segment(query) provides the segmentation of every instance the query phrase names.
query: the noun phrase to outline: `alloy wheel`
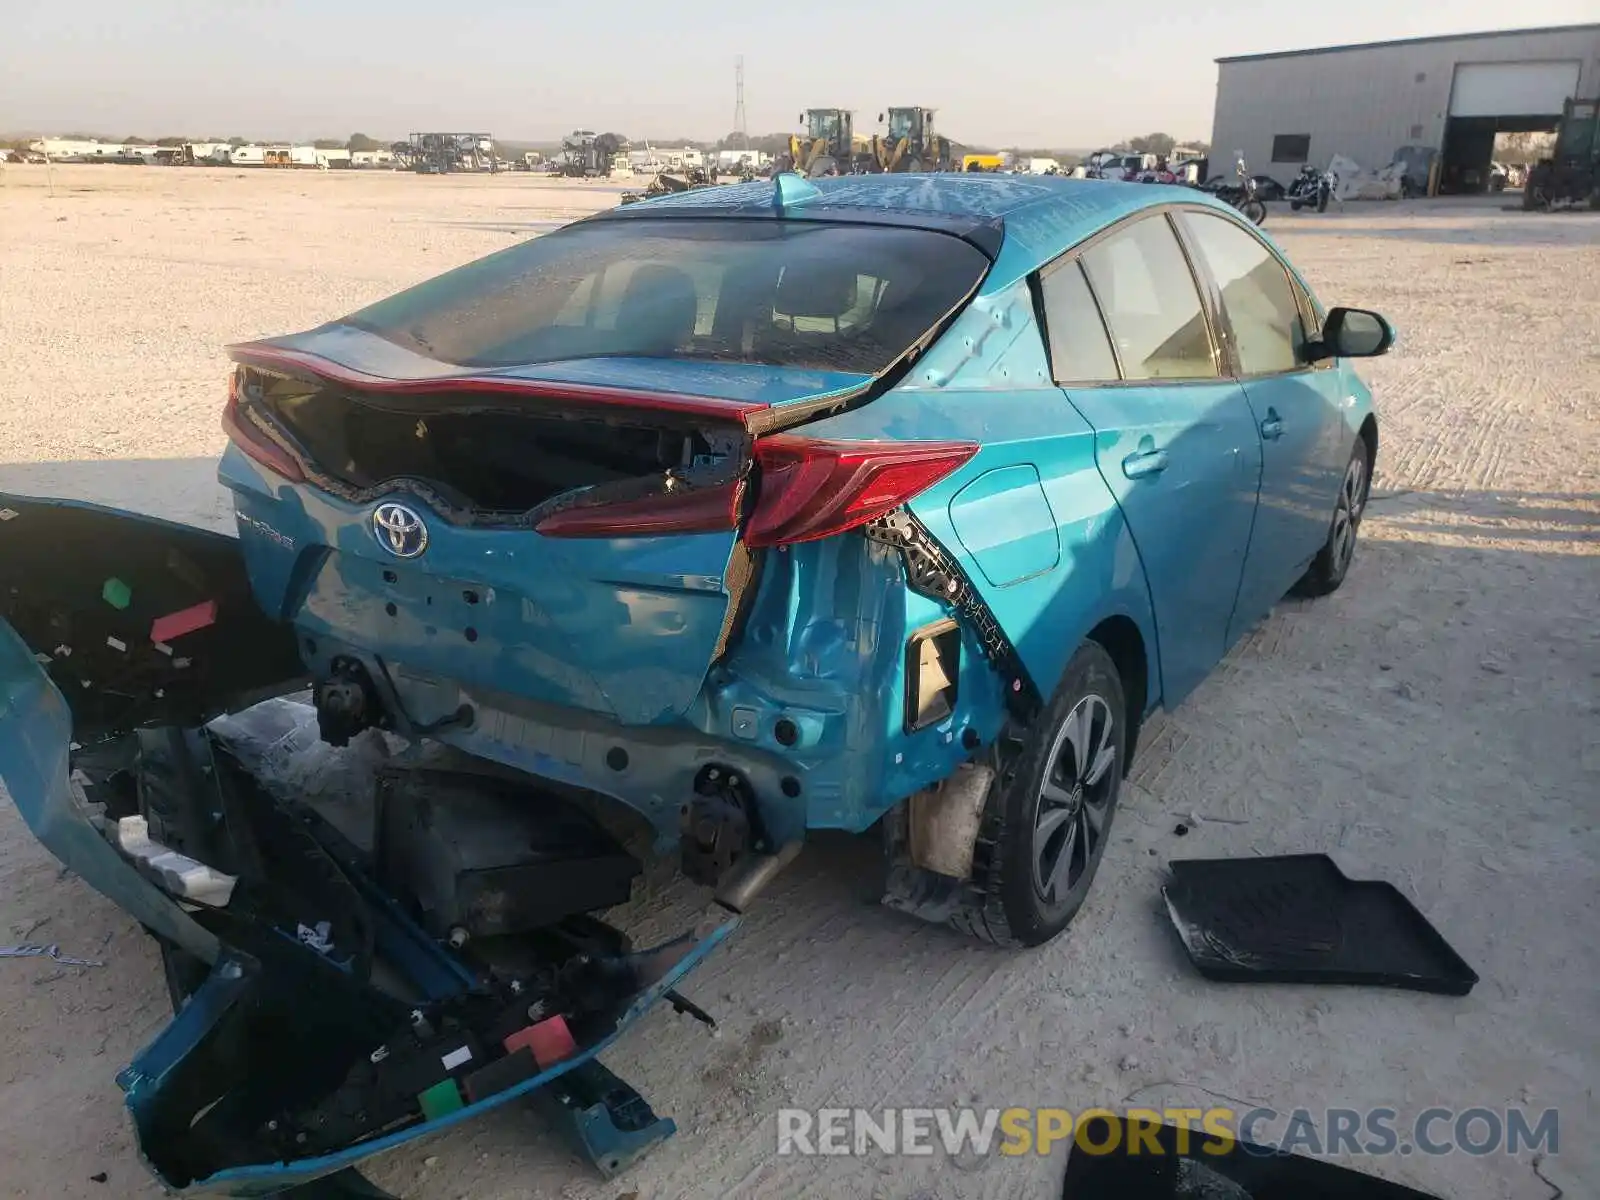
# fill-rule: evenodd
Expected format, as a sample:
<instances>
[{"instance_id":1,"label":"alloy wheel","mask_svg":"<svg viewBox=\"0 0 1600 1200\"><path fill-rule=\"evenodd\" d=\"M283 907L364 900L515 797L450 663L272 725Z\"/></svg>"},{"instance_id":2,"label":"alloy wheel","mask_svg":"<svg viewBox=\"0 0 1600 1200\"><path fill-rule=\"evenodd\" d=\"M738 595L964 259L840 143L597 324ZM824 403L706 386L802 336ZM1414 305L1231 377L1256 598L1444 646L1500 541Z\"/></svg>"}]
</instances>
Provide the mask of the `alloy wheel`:
<instances>
[{"instance_id":1,"label":"alloy wheel","mask_svg":"<svg viewBox=\"0 0 1600 1200\"><path fill-rule=\"evenodd\" d=\"M1360 519L1365 498L1364 492L1365 458L1359 454L1352 457L1346 472L1337 503L1333 526L1333 561L1335 569L1341 575L1347 567L1354 552L1356 529Z\"/></svg>"},{"instance_id":2,"label":"alloy wheel","mask_svg":"<svg viewBox=\"0 0 1600 1200\"><path fill-rule=\"evenodd\" d=\"M1051 903L1062 903L1094 861L1103 839L1115 786L1118 755L1112 709L1103 698L1092 693L1079 700L1058 729L1047 756L1037 803L1031 855L1034 887L1040 897Z\"/></svg>"}]
</instances>

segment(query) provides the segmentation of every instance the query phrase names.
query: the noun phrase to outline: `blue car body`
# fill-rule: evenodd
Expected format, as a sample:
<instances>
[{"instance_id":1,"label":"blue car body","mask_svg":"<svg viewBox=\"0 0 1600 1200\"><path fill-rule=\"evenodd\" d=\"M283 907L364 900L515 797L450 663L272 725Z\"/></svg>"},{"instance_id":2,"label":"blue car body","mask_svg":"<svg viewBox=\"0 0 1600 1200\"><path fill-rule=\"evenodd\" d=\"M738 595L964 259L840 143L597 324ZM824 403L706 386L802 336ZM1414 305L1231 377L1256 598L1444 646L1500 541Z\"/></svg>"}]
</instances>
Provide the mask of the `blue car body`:
<instances>
[{"instance_id":1,"label":"blue car body","mask_svg":"<svg viewBox=\"0 0 1600 1200\"><path fill-rule=\"evenodd\" d=\"M232 447L220 474L235 496L243 550L262 605L302 630L313 674L341 655L393 664L394 709L416 727L437 723L470 699L479 715L474 726L437 735L476 755L602 792L646 814L668 840L676 836L680 802L705 761L728 762L748 775L775 842L818 828L865 830L901 799L944 778L1004 721L1007 686L967 626L957 707L941 722L906 732L904 648L911 633L950 614L949 606L906 589L898 556L858 535L797 544L769 557L740 638L713 666L711 650L731 599L724 575L731 534L556 542L522 530L457 529L425 510L431 545L415 565L400 563L372 538L371 513L400 491L353 502L289 483ZM998 246L977 293L897 385L857 407L804 424L805 436L840 441L960 441L981 447L966 464L911 500L910 511L961 568L1015 648L1028 687L1048 697L1078 642L1107 621L1122 629L1144 714L1187 695L1233 641L1287 591L1321 547L1351 444L1373 417L1368 391L1346 364L1270 378L1076 389L1054 382L1034 300L1037 272L1120 222L1179 207L1209 211L1244 228L1234 211L1192 190L1054 179L869 176L818 180L818 196L793 212L774 208L770 183L729 186L629 206L625 220L735 213L766 220L971 222ZM582 362L495 372L496 377L567 383L590 379L626 387L783 407L863 387L868 379L671 361ZM389 378L405 367L387 344L337 324L267 345ZM582 669L553 669L530 644L531 620L582 644ZM1162 477L1130 482L1116 465L1150 437L1173 461ZM494 589L493 606L459 604L461 590ZM1281 412L1286 435L1266 441L1259 426ZM799 733L786 745L775 734L785 720ZM391 622L373 619L384 603L399 609Z\"/></svg>"},{"instance_id":2,"label":"blue car body","mask_svg":"<svg viewBox=\"0 0 1600 1200\"><path fill-rule=\"evenodd\" d=\"M628 206L548 236L745 221L741 229L841 227L865 238L937 234L981 255L970 283L913 344L870 369L621 354L471 367L439 360L353 319L235 349L241 403L261 380L304 380L379 396L402 413L409 398L449 391L490 407L526 395L594 410L663 413L732 430L696 470L743 469L700 495L733 496L732 518L659 533L623 499L638 528L585 535L582 486L540 509L581 523L548 535L535 520L477 518L425 481L398 478L363 487L329 484L279 435L266 442L230 407L233 438L219 469L237 510L239 567L260 621L282 630L304 676L318 682L359 667L385 728L619 801L647 818L663 845L682 837L685 803L713 768L742 776L757 816L756 850L795 844L810 829L866 830L907 798L947 779L1013 722L1045 704L1086 638L1106 646L1121 676L1130 731L1157 706L1177 704L1312 564L1324 544L1353 446L1377 447L1370 395L1345 360L1327 357L1271 373L1241 373L1225 298L1186 221L1222 221L1264 247L1289 280L1306 340L1326 315L1280 253L1231 209L1188 188L989 176L872 176L723 186ZM1157 222L1184 252L1206 321L1195 329L1216 367L1209 378L1065 380L1054 350L1090 311L1052 317L1052 273L1079 271L1079 256L1143 222ZM34 831L65 861L169 942L224 970L226 948L120 857L88 820L68 781L68 704L44 673L51 646L25 644L0 621L0 775ZM901 463L907 446L941 456L940 467L890 495L891 506L828 534L748 547L761 470L801 479L810 462L784 455L880 453ZM237 1167L193 1185L259 1195L460 1119L459 1113L318 1160ZM205 1017L190 1012L124 1079L136 1114L166 1068L197 1044ZM917 673L924 639L946 638L934 686ZM654 1000L727 931L720 928L643 1000ZM221 1006L235 974L206 985ZM926 706L929 685L949 703ZM871 509L870 486L851 500Z\"/></svg>"}]
</instances>

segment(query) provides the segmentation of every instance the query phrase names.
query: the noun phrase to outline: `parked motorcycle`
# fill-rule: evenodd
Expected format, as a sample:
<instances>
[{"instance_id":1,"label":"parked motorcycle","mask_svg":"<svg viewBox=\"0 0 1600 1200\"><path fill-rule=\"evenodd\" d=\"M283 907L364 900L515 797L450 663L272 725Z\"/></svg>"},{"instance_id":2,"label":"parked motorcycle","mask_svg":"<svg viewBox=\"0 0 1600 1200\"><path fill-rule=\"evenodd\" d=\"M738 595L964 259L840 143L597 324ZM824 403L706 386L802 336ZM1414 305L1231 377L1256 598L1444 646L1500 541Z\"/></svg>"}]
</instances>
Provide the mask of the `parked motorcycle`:
<instances>
[{"instance_id":1,"label":"parked motorcycle","mask_svg":"<svg viewBox=\"0 0 1600 1200\"><path fill-rule=\"evenodd\" d=\"M1237 184L1223 184L1209 189L1220 199L1234 206L1256 225L1263 225L1266 215L1266 204L1261 197L1258 182L1249 174L1243 155L1239 154L1236 160L1235 173L1239 181Z\"/></svg>"},{"instance_id":2,"label":"parked motorcycle","mask_svg":"<svg viewBox=\"0 0 1600 1200\"><path fill-rule=\"evenodd\" d=\"M1319 212L1325 212L1336 185L1336 178L1331 171L1318 171L1313 165L1305 164L1289 188L1287 198L1293 211L1313 206Z\"/></svg>"}]
</instances>

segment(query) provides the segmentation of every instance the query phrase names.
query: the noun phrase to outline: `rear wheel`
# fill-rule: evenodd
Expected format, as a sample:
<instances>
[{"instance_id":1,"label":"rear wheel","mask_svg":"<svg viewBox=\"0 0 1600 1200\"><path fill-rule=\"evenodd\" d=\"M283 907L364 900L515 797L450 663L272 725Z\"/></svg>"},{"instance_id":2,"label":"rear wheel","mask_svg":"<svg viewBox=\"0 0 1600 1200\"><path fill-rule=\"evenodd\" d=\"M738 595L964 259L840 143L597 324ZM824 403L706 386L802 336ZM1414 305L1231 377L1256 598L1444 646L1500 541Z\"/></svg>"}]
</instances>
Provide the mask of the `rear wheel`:
<instances>
[{"instance_id":1,"label":"rear wheel","mask_svg":"<svg viewBox=\"0 0 1600 1200\"><path fill-rule=\"evenodd\" d=\"M1366 440L1358 437L1340 487L1326 542L1303 577L1294 585L1293 592L1299 596L1314 597L1330 594L1342 584L1354 555L1357 536L1370 488L1370 463Z\"/></svg>"},{"instance_id":2,"label":"rear wheel","mask_svg":"<svg viewBox=\"0 0 1600 1200\"><path fill-rule=\"evenodd\" d=\"M1074 654L1049 705L1026 733L1003 735L995 749L998 768L986 804L973 864L973 893L968 904L949 919L954 928L982 940L1009 947L1042 945L1063 931L1082 906L1105 852L1120 789L1128 736L1124 690L1113 659L1100 644L1086 640Z\"/></svg>"}]
</instances>

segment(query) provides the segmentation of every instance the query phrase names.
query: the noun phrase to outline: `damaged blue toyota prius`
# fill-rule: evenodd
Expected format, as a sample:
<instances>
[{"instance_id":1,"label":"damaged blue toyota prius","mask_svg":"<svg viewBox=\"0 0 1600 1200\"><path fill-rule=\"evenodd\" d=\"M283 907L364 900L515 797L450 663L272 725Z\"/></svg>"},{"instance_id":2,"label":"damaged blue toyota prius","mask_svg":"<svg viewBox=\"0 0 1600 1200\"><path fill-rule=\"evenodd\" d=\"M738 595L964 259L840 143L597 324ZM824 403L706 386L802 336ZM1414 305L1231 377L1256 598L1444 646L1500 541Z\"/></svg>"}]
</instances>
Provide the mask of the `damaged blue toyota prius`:
<instances>
[{"instance_id":1,"label":"damaged blue toyota prius","mask_svg":"<svg viewBox=\"0 0 1600 1200\"><path fill-rule=\"evenodd\" d=\"M171 1190L269 1196L326 1176L356 1186L352 1163L534 1091L555 1103L602 1172L618 1171L673 1128L595 1057L656 1001L709 1022L677 989L815 829L882 830L886 904L1006 947L1039 946L1067 927L1093 882L1143 721L1189 694L1234 641L1288 592L1331 593L1349 570L1379 441L1370 397L1348 360L1385 353L1395 333L1375 312L1323 307L1275 247L1227 206L1179 188L984 176L869 176L807 181L790 175L621 207L498 252L309 332L232 347L220 476L237 510L236 539L76 502L0 496L0 780L41 842L150 931L162 954L177 1016L119 1077L146 1162ZM637 948L602 916L627 898L651 839L709 892L704 918L666 945ZM307 781L359 758L367 782L338 794ZM632 851L614 816L650 832Z\"/></svg>"}]
</instances>

